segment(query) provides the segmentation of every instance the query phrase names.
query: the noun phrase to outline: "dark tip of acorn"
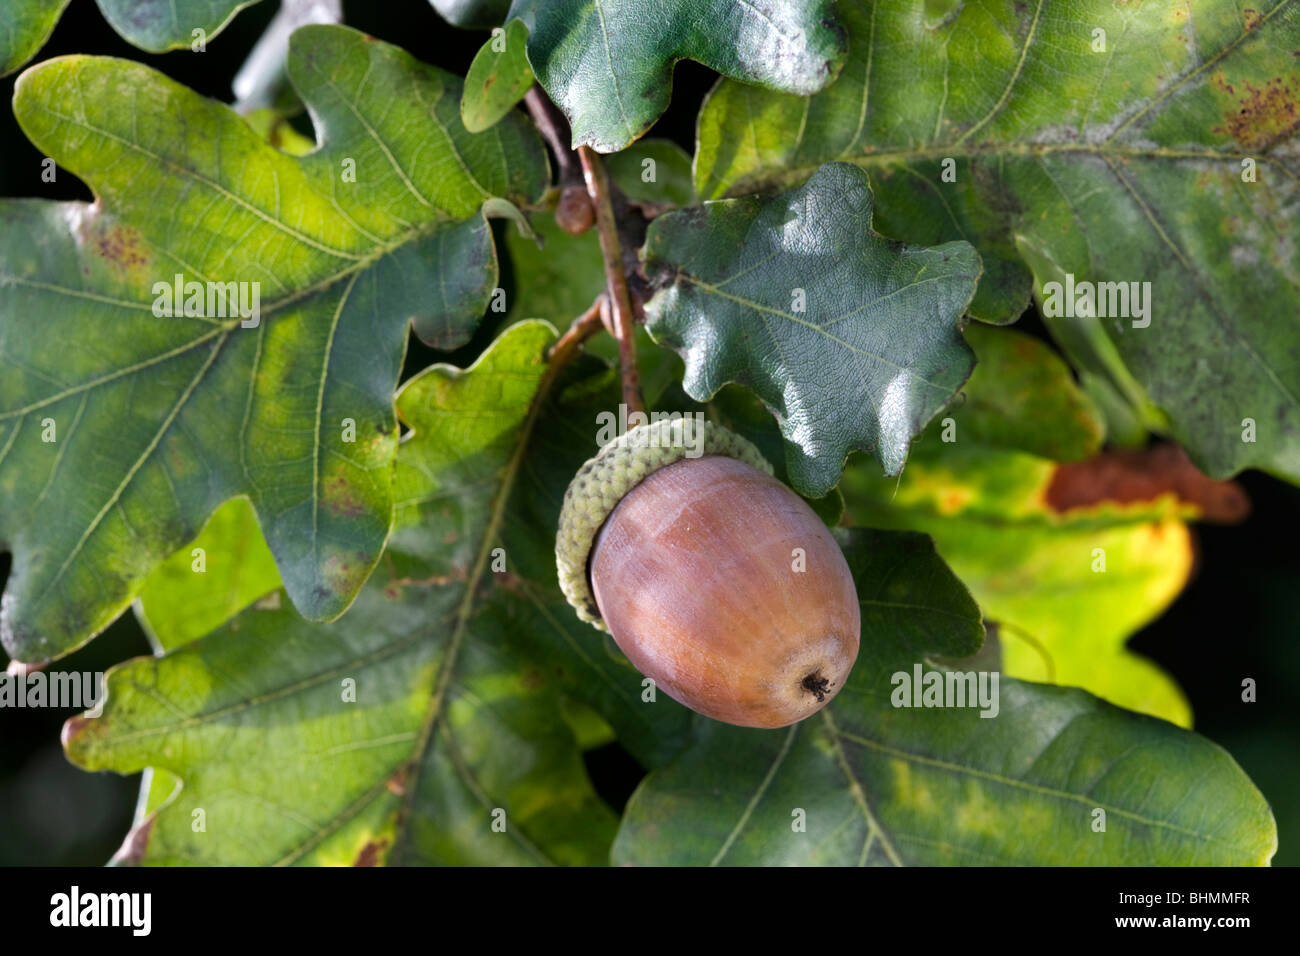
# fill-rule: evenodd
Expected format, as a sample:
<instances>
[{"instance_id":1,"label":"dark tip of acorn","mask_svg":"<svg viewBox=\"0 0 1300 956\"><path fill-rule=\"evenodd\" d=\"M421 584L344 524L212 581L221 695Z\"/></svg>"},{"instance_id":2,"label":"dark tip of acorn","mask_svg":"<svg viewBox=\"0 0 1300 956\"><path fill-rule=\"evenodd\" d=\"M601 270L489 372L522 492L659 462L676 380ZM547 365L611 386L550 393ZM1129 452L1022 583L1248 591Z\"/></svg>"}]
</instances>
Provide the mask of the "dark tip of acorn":
<instances>
[{"instance_id":1,"label":"dark tip of acorn","mask_svg":"<svg viewBox=\"0 0 1300 956\"><path fill-rule=\"evenodd\" d=\"M804 690L815 695L819 703L825 702L826 694L829 687L829 681L818 672L813 672L805 677L801 684Z\"/></svg>"}]
</instances>

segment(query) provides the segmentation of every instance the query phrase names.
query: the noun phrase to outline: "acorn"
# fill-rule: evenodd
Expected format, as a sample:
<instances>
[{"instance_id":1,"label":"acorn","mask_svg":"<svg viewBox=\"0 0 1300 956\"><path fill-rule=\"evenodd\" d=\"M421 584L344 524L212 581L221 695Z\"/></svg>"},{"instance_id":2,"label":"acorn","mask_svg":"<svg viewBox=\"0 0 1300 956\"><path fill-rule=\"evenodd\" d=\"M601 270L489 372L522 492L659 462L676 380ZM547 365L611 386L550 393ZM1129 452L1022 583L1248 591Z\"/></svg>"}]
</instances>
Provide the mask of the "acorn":
<instances>
[{"instance_id":1,"label":"acorn","mask_svg":"<svg viewBox=\"0 0 1300 956\"><path fill-rule=\"evenodd\" d=\"M610 634L635 668L680 703L711 718L746 727L775 728L801 721L827 704L843 686L859 651L860 607L851 573L835 539L807 503L772 475L772 467L749 441L716 424L676 417L636 427L608 444L578 471L565 494L557 538L557 567L562 591L581 619Z\"/></svg>"}]
</instances>

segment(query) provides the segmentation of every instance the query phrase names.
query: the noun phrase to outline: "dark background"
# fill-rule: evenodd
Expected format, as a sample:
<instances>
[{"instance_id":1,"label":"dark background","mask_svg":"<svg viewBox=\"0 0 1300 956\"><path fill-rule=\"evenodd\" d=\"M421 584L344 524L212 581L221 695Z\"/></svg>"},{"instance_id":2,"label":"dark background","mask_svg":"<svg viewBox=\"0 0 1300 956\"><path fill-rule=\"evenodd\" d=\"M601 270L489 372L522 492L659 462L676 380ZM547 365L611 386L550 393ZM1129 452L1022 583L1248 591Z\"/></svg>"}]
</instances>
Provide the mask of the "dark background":
<instances>
[{"instance_id":1,"label":"dark background","mask_svg":"<svg viewBox=\"0 0 1300 956\"><path fill-rule=\"evenodd\" d=\"M1179 682L1192 703L1197 731L1227 748L1270 800L1280 830L1276 865L1300 865L1300 583L1300 490L1258 473L1246 473L1239 480L1254 501L1254 515L1236 527L1198 527L1199 559L1194 579L1168 612L1130 641L1131 648L1156 660ZM0 710L0 864L101 864L116 850L129 825L139 778L84 773L66 762L57 738L66 713L50 710ZM53 36L35 61L70 53L112 55L144 62L204 94L229 103L231 79L278 6L266 1L244 11L201 53L147 54L127 44L104 22L92 0L73 0ZM462 75L487 34L455 30L439 18L425 0L344 3L345 23L401 46L419 58ZM10 106L15 75L0 81L0 196L90 200L89 190L62 169L54 185L40 181L42 155L28 143L13 118ZM692 152L696 112L716 75L686 61L676 67L673 106L650 135L672 138ZM126 658L151 652L130 612L82 650L60 662L60 669L99 672ZM588 765L597 788L615 807L622 807L641 771L615 744L588 754ZM408 371L445 358L412 342ZM1245 676L1258 681L1258 703L1242 703L1240 685ZM491 331L485 328L477 341L450 359L463 366ZM1042 324L1031 310L1018 327L1043 335ZM0 555L0 583L8 575L9 555ZM509 295L511 280L507 271L501 279Z\"/></svg>"}]
</instances>

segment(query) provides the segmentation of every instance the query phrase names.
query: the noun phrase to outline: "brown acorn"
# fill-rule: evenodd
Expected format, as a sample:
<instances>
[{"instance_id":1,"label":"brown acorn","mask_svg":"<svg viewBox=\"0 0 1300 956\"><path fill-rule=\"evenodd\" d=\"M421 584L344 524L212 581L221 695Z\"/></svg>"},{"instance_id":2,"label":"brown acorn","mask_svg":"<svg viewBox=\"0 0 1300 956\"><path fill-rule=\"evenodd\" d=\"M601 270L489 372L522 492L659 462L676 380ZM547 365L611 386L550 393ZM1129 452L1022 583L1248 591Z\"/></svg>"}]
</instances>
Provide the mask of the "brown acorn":
<instances>
[{"instance_id":1,"label":"brown acorn","mask_svg":"<svg viewBox=\"0 0 1300 956\"><path fill-rule=\"evenodd\" d=\"M842 553L823 523L805 502L770 474L770 466L750 443L719 426L703 423L703 441L690 433L695 423L689 419L640 426L610 444L580 470L566 495L557 547L561 584L580 617L609 632L633 665L670 696L699 713L736 725L771 728L798 722L823 707L842 688L859 650L860 610L854 583Z\"/></svg>"}]
</instances>

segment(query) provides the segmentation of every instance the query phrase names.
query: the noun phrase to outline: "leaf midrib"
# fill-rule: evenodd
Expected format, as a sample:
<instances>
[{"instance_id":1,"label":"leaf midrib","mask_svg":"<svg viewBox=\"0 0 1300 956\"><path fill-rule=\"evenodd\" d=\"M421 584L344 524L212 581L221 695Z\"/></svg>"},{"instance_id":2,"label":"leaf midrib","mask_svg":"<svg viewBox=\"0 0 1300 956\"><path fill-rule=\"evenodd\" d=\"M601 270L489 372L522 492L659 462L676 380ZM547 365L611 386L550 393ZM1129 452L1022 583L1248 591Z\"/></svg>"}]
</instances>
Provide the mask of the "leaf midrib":
<instances>
[{"instance_id":1,"label":"leaf midrib","mask_svg":"<svg viewBox=\"0 0 1300 956\"><path fill-rule=\"evenodd\" d=\"M1277 169L1300 184L1300 173L1293 172L1282 160L1271 155L1271 149L1252 152L1233 150L1200 150L1159 146L1147 147L1080 142L1056 143L1031 143L1008 141L994 141L961 146L953 142L915 147L881 149L866 153L843 153L814 164L772 166L764 165L729 182L721 193L709 192L716 198L728 198L750 193L786 188L805 181L826 162L844 162L866 169L903 166L911 162L925 162L945 159L1016 158L1037 158L1050 155L1079 155L1125 159L1164 159L1180 161L1237 161L1248 158ZM726 177L714 176L710 180L715 184L725 181Z\"/></svg>"}]
</instances>

